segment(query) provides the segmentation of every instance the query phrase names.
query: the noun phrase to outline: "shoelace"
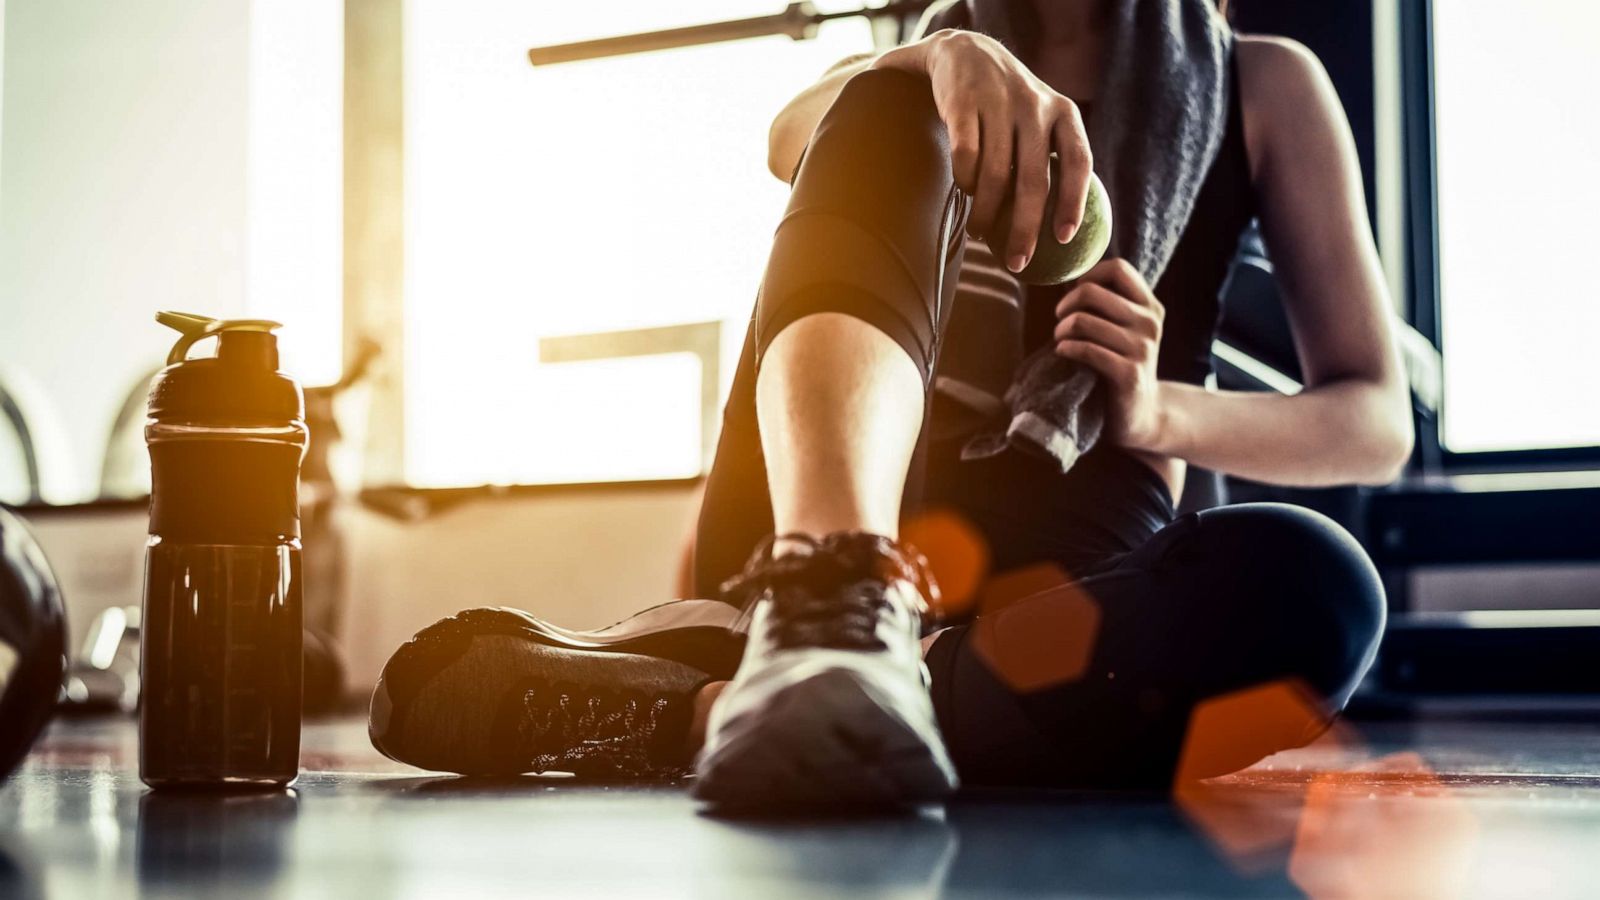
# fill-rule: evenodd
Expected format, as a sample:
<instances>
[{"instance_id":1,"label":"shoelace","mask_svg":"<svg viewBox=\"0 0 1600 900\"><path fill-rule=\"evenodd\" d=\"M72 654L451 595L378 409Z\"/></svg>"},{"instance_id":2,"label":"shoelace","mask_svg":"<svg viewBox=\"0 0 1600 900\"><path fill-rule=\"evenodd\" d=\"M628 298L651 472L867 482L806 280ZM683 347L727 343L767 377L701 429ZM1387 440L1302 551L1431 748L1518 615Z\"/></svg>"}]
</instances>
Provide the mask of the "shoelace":
<instances>
[{"instance_id":1,"label":"shoelace","mask_svg":"<svg viewBox=\"0 0 1600 900\"><path fill-rule=\"evenodd\" d=\"M688 773L687 767L667 764L652 758L652 750L670 715L681 714L672 698L631 689L583 687L572 683L537 680L524 692L517 727L521 745L530 752L529 766L536 773L551 770L629 778L680 778Z\"/></svg>"},{"instance_id":2,"label":"shoelace","mask_svg":"<svg viewBox=\"0 0 1600 900\"><path fill-rule=\"evenodd\" d=\"M891 605L885 594L889 582L904 579L916 587L922 616L931 619L939 595L920 553L885 536L864 532L837 532L819 540L804 534L771 535L759 545L743 572L720 586L725 599L747 608L757 598L770 590L772 597L769 620L773 640L778 647L821 646L849 649L883 649L876 630L881 613ZM779 539L799 543L805 550L776 557L772 553Z\"/></svg>"}]
</instances>

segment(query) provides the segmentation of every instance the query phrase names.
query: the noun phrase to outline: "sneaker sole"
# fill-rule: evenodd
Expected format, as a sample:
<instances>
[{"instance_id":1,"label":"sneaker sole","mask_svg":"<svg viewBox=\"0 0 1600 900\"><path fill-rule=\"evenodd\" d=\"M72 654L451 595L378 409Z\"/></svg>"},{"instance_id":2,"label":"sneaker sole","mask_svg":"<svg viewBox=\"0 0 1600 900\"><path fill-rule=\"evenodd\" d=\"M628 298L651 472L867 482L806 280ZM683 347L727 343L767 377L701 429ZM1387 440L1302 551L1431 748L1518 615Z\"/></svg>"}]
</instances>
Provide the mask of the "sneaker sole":
<instances>
[{"instance_id":1,"label":"sneaker sole","mask_svg":"<svg viewBox=\"0 0 1600 900\"><path fill-rule=\"evenodd\" d=\"M531 617L514 610L476 609L442 620L421 631L392 655L375 686L369 714L369 737L374 747L388 758L425 769L469 775L514 775L530 770L515 748L499 738L499 715L506 698L529 680L576 666L634 667L648 680L688 692L708 675L694 666L669 659L655 658L611 648L600 650L573 648L540 639L541 635L529 627ZM435 698L480 697L481 705L474 707L435 701L435 709L449 709L449 714L432 715L426 724L410 721L430 694Z\"/></svg>"},{"instance_id":2,"label":"sneaker sole","mask_svg":"<svg viewBox=\"0 0 1600 900\"><path fill-rule=\"evenodd\" d=\"M709 600L677 600L649 608L607 628L582 631L562 628L517 609L504 607L466 610L446 622L456 619L480 633L514 634L546 645L570 650L629 653L671 660L700 669L718 681L731 679L742 658L746 636L736 628L741 612L724 602Z\"/></svg>"},{"instance_id":3,"label":"sneaker sole","mask_svg":"<svg viewBox=\"0 0 1600 900\"><path fill-rule=\"evenodd\" d=\"M758 715L748 715L725 726L723 738L700 758L692 791L696 798L724 808L798 808L910 806L936 802L954 792L958 780L942 748L931 746L914 731L873 699L849 673L836 671L818 675L777 692Z\"/></svg>"}]
</instances>

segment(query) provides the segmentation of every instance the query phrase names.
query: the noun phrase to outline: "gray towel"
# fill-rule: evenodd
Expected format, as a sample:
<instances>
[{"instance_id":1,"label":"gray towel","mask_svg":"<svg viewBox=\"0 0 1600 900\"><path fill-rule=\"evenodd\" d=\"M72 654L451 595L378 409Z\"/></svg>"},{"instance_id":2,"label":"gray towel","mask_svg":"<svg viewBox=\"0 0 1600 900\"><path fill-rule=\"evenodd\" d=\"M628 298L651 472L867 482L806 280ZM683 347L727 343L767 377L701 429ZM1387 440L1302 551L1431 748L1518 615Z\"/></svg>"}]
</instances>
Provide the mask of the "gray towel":
<instances>
[{"instance_id":1,"label":"gray towel","mask_svg":"<svg viewBox=\"0 0 1600 900\"><path fill-rule=\"evenodd\" d=\"M1159 280L1188 221L1201 186L1219 148L1226 126L1233 33L1210 0L1118 0L1108 33L1107 63L1088 128L1097 172L1107 189L1115 223L1108 255L1128 259L1152 286ZM1064 472L1099 438L1105 416L1093 372L1044 348L1021 360L1003 399L1011 422L997 422L964 445L963 458L991 456L1009 446L1055 458ZM959 28L989 34L1031 68L1035 59L1037 19L1030 0L947 0L924 13L915 38L943 28ZM941 372L941 380L975 393L993 394L955 372ZM1015 323L996 323L993 335L1021 333ZM982 335L962 334L950 339L982 340ZM1013 313L1021 315L1021 297Z\"/></svg>"}]
</instances>

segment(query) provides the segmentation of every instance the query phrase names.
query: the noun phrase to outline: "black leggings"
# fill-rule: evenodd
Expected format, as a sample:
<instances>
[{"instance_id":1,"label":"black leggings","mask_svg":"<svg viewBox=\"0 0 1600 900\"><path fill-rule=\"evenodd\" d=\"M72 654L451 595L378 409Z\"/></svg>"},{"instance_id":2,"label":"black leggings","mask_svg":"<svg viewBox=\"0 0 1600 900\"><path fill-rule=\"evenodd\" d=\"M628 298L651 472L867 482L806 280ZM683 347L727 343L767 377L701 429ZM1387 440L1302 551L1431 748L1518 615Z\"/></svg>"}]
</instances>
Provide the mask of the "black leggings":
<instances>
[{"instance_id":1,"label":"black leggings","mask_svg":"<svg viewBox=\"0 0 1600 900\"><path fill-rule=\"evenodd\" d=\"M1152 469L1114 447L1096 447L1063 476L1044 460L1011 451L970 463L959 459L960 439L920 440L906 484L906 511L937 506L961 516L987 546L993 574L1051 563L1072 586L1022 601L986 619L954 626L940 635L928 654L935 708L955 761L968 783L1151 787L1170 781L1198 703L1235 692L1277 683L1303 693L1319 722L1341 708L1371 663L1384 620L1383 594L1376 572L1358 544L1337 524L1309 510L1278 504L1243 504L1175 518L1167 487ZM755 381L761 354L779 329L805 315L826 310L859 317L893 337L917 363L930 387L964 246L963 229L971 201L953 183L946 135L924 77L872 69L851 78L817 127L798 168L786 215L780 224L729 400L699 522L695 563L696 594L711 597L773 527L755 405ZM1002 652L1005 616L1064 648L1087 647L1065 677L1044 683L1012 677ZM1240 765L1310 736L1279 728L1233 754ZM1093 623L1057 612L1083 609L1094 607ZM1024 640L1018 653L1039 654L1040 640ZM1049 671L1055 660L1016 660Z\"/></svg>"},{"instance_id":2,"label":"black leggings","mask_svg":"<svg viewBox=\"0 0 1600 900\"><path fill-rule=\"evenodd\" d=\"M715 596L719 584L742 568L753 548L773 527L755 405L756 375L765 349L784 326L811 312L839 312L863 319L897 341L920 368L926 390L931 388L939 340L948 322L962 256L970 200L954 183L946 130L939 119L926 78L892 70L871 70L852 76L818 124L797 165L789 203L778 227L723 417L723 425L700 516L693 572L697 596ZM904 487L907 504L917 503L927 449L920 441Z\"/></svg>"}]
</instances>

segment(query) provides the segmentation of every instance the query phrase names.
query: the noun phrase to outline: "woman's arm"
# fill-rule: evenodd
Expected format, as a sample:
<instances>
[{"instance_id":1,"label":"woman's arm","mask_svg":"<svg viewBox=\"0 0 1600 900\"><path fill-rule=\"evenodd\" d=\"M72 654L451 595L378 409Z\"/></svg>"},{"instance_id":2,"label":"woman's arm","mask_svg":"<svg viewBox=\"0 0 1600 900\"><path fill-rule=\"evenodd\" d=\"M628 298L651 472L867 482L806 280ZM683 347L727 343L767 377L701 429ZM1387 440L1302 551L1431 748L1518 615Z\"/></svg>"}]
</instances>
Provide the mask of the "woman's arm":
<instances>
[{"instance_id":1,"label":"woman's arm","mask_svg":"<svg viewBox=\"0 0 1600 900\"><path fill-rule=\"evenodd\" d=\"M1172 384L1168 390L1173 419L1169 447L1196 464L1258 480L1307 486L1346 483L1386 484L1398 475L1413 447L1409 395L1394 329L1395 316L1371 233L1354 142L1334 88L1317 58L1300 44L1272 38L1242 38L1237 47L1249 153L1264 240L1271 256L1299 356L1306 389L1296 396L1204 392Z\"/></svg>"},{"instance_id":2,"label":"woman's arm","mask_svg":"<svg viewBox=\"0 0 1600 900\"><path fill-rule=\"evenodd\" d=\"M944 29L879 54L843 60L781 111L769 131L769 167L781 180L788 181L817 125L849 79L864 69L896 69L927 78L940 119L946 125L954 183L973 198L965 227L969 235L984 237L1012 271L1021 271L1033 256L1050 192L1055 191L1056 211L1050 227L1059 242L1067 243L1080 227L1092 168L1092 155L1078 106L1035 76L994 38L964 30ZM1059 158L1059 178L1051 185L1049 156L1053 150ZM1009 223L997 220L1006 198L1014 199Z\"/></svg>"},{"instance_id":3,"label":"woman's arm","mask_svg":"<svg viewBox=\"0 0 1600 900\"><path fill-rule=\"evenodd\" d=\"M1306 389L1294 396L1247 392L1210 392L1196 386L1154 380L1154 347L1160 336L1161 306L1135 271L1124 265L1100 267L1069 293L1058 308L1058 351L1106 373L1113 394L1112 437L1132 449L1181 458L1200 466L1258 481L1299 486L1387 483L1397 477L1413 446L1409 396L1394 332L1394 316L1368 225L1356 152L1339 101L1319 61L1302 46L1278 39L1241 38L1238 48L1246 136L1263 231L1275 267L1302 368Z\"/></svg>"},{"instance_id":4,"label":"woman's arm","mask_svg":"<svg viewBox=\"0 0 1600 900\"><path fill-rule=\"evenodd\" d=\"M844 58L829 68L817 82L804 90L780 111L769 129L768 168L775 176L786 183L790 181L801 154L820 120L851 76L869 67L879 53L863 53Z\"/></svg>"}]
</instances>

